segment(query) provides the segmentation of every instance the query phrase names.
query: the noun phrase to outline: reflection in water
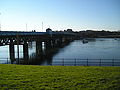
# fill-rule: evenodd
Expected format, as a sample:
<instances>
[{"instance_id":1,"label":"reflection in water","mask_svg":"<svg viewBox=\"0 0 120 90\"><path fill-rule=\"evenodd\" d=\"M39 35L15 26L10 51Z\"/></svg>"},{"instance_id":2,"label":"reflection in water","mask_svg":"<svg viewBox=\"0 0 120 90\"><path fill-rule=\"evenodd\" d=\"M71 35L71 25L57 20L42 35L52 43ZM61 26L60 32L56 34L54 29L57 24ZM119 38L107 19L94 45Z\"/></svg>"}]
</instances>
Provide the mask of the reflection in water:
<instances>
[{"instance_id":1,"label":"reflection in water","mask_svg":"<svg viewBox=\"0 0 120 90\"><path fill-rule=\"evenodd\" d=\"M34 42L31 43L33 44L28 44L30 45L28 46L33 48L28 50L30 51L29 55L29 59L21 58L20 60L20 64L24 64L37 65L51 65L52 63L52 59L55 54L57 54L61 47L62 48L65 46L59 47L51 47L47 48L49 47L46 48L46 46L44 42L42 42L42 48L40 45L40 47L35 45L37 44ZM37 46L37 51L36 49Z\"/></svg>"},{"instance_id":2,"label":"reflection in water","mask_svg":"<svg viewBox=\"0 0 120 90\"><path fill-rule=\"evenodd\" d=\"M43 41L42 44L40 46L42 45L42 48L39 47L39 42L37 48L36 46L36 42L29 42L28 45L28 58L24 58L23 49L23 45L19 45L20 50L19 51L20 56L19 63L22 64L40 65L55 65L56 63L60 65L64 64L63 63L67 65L70 64L83 65L87 65L87 59L91 59L89 60L89 65L92 65L90 62L95 62L93 63L101 62L100 60L103 59L111 59L107 61L108 63L108 61L112 62L113 59L120 59L120 39L104 38L100 38L93 40L87 39L88 41L88 43L85 43L83 44L82 40L77 40L70 43L68 43L62 46L52 47L46 47L45 43ZM5 46L0 46L0 52L3 52L1 53L0 54L0 63L8 63L6 62L13 63L17 63L17 47L15 44L15 58L10 60L9 61L10 56L9 51L9 46L7 45ZM120 60L117 61L120 62ZM106 61L101 61L104 62ZM99 64L101 63L97 63ZM7 58L9 59L6 59Z\"/></svg>"},{"instance_id":3,"label":"reflection in water","mask_svg":"<svg viewBox=\"0 0 120 90\"><path fill-rule=\"evenodd\" d=\"M7 62L14 64L12 63L19 64L17 63L21 64L25 64L36 65L51 65L53 56L57 53L58 53L59 49L64 47L65 46L69 44L70 43L67 43L61 46L51 47L47 47L45 43L44 42L40 43L33 42L29 42L28 44L28 55L24 53L26 53L25 49L26 51L27 49L27 47L24 47L24 45L19 45L19 54L17 51L17 45L15 45L11 47L7 46L9 45L3 46L2 47L1 45L0 50L5 51L4 54L9 54L4 57L3 57L0 53L0 63L9 63ZM18 53L19 55L19 60L18 57ZM8 49L11 48L11 50ZM15 49L12 48L14 47ZM4 58L4 61L3 59Z\"/></svg>"}]
</instances>

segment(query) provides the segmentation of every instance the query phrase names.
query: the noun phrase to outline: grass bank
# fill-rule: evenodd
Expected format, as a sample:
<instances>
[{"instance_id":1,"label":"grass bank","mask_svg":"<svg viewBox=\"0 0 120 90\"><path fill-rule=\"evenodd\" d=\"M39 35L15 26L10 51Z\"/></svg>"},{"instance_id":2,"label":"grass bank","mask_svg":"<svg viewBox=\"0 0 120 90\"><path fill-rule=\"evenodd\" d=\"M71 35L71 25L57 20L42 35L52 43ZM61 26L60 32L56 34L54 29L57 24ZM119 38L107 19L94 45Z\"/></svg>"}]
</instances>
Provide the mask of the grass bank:
<instances>
[{"instance_id":1,"label":"grass bank","mask_svg":"<svg viewBox=\"0 0 120 90\"><path fill-rule=\"evenodd\" d=\"M7 90L8 89L21 89L30 90L32 89L37 90L44 89L42 90L51 89L59 90L72 89L70 90L80 89L84 90L89 89L97 90L101 89L110 90L120 90L120 67L108 67L90 66L40 66L22 65L18 65L0 64L0 90L3 89Z\"/></svg>"}]
</instances>

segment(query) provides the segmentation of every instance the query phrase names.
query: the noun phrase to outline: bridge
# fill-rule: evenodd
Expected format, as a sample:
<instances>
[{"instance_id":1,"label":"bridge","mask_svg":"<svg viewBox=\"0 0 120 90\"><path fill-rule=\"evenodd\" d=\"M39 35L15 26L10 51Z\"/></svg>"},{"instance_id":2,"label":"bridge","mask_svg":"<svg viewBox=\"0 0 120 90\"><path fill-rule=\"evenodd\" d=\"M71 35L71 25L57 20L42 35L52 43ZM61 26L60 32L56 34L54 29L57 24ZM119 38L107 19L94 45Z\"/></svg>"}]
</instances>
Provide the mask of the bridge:
<instances>
[{"instance_id":1,"label":"bridge","mask_svg":"<svg viewBox=\"0 0 120 90\"><path fill-rule=\"evenodd\" d=\"M36 42L36 53L39 54L41 53L42 49L42 44L44 41L44 45L46 49L46 50L51 48L52 49L56 48L57 47L61 47L69 43L74 40L75 40L76 36L74 33L66 32L54 32L49 28L45 30L47 31L45 32L34 32L36 31L29 32L25 32L21 31L23 32L13 31L0 31L0 46L9 45L9 52L10 58L11 60L15 60L15 50L14 45L17 45L19 50L19 45L23 45L23 53L24 59L27 59L29 57L28 54L29 53L28 50L28 43L30 42L34 42L32 41ZM19 54L18 57L19 59Z\"/></svg>"}]
</instances>

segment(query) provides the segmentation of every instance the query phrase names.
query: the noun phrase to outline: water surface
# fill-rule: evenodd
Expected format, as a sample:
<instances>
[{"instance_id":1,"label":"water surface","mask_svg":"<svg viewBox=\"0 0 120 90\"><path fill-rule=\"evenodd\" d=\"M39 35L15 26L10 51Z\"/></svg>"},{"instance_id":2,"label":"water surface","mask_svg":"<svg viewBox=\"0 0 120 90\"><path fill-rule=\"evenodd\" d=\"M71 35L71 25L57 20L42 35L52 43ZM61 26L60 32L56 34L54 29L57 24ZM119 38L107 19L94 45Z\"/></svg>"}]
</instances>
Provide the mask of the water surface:
<instances>
[{"instance_id":1,"label":"water surface","mask_svg":"<svg viewBox=\"0 0 120 90\"><path fill-rule=\"evenodd\" d=\"M28 52L29 50L29 55L28 64L47 65L53 64L54 66L57 62L58 66L60 63L62 66L63 62L65 64L75 64L75 63L80 65L86 65L87 63L87 59L89 59L89 62L94 62L97 64L95 65L99 64L100 60L102 60L102 62L110 62L109 64L112 65L112 61L114 59L119 59L115 61L118 62L119 62L120 56L120 39L108 38L97 38L94 40L88 40L88 43L83 43L82 40L76 40L63 47L52 48L47 50L43 47L42 53L38 55L36 53L36 46L35 42L29 43L29 47ZM7 57L10 62L9 57L10 59L9 52L9 46L7 45L5 46L0 46L0 63L5 63ZM19 51L20 57L22 60L23 56L23 47L24 46L20 45L20 49ZM17 58L17 47L15 44L15 58ZM110 59L106 61L104 59ZM93 65L90 63L89 63L89 65Z\"/></svg>"}]
</instances>

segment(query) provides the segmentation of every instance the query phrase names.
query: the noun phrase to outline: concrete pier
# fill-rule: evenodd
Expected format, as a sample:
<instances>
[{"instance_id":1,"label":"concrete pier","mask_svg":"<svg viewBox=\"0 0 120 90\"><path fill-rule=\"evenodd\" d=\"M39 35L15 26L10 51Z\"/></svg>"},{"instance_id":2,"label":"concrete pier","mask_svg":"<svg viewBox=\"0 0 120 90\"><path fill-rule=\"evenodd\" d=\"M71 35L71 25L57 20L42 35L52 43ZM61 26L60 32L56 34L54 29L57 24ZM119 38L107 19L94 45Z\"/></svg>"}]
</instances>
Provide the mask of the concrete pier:
<instances>
[{"instance_id":1,"label":"concrete pier","mask_svg":"<svg viewBox=\"0 0 120 90\"><path fill-rule=\"evenodd\" d=\"M38 55L42 53L42 41L36 41L36 54Z\"/></svg>"},{"instance_id":2,"label":"concrete pier","mask_svg":"<svg viewBox=\"0 0 120 90\"><path fill-rule=\"evenodd\" d=\"M15 59L15 53L13 40L9 40L11 41L9 45L9 55L12 63Z\"/></svg>"},{"instance_id":3,"label":"concrete pier","mask_svg":"<svg viewBox=\"0 0 120 90\"><path fill-rule=\"evenodd\" d=\"M28 59L29 55L28 54L28 45L27 41L24 41L23 48L24 59Z\"/></svg>"}]
</instances>

